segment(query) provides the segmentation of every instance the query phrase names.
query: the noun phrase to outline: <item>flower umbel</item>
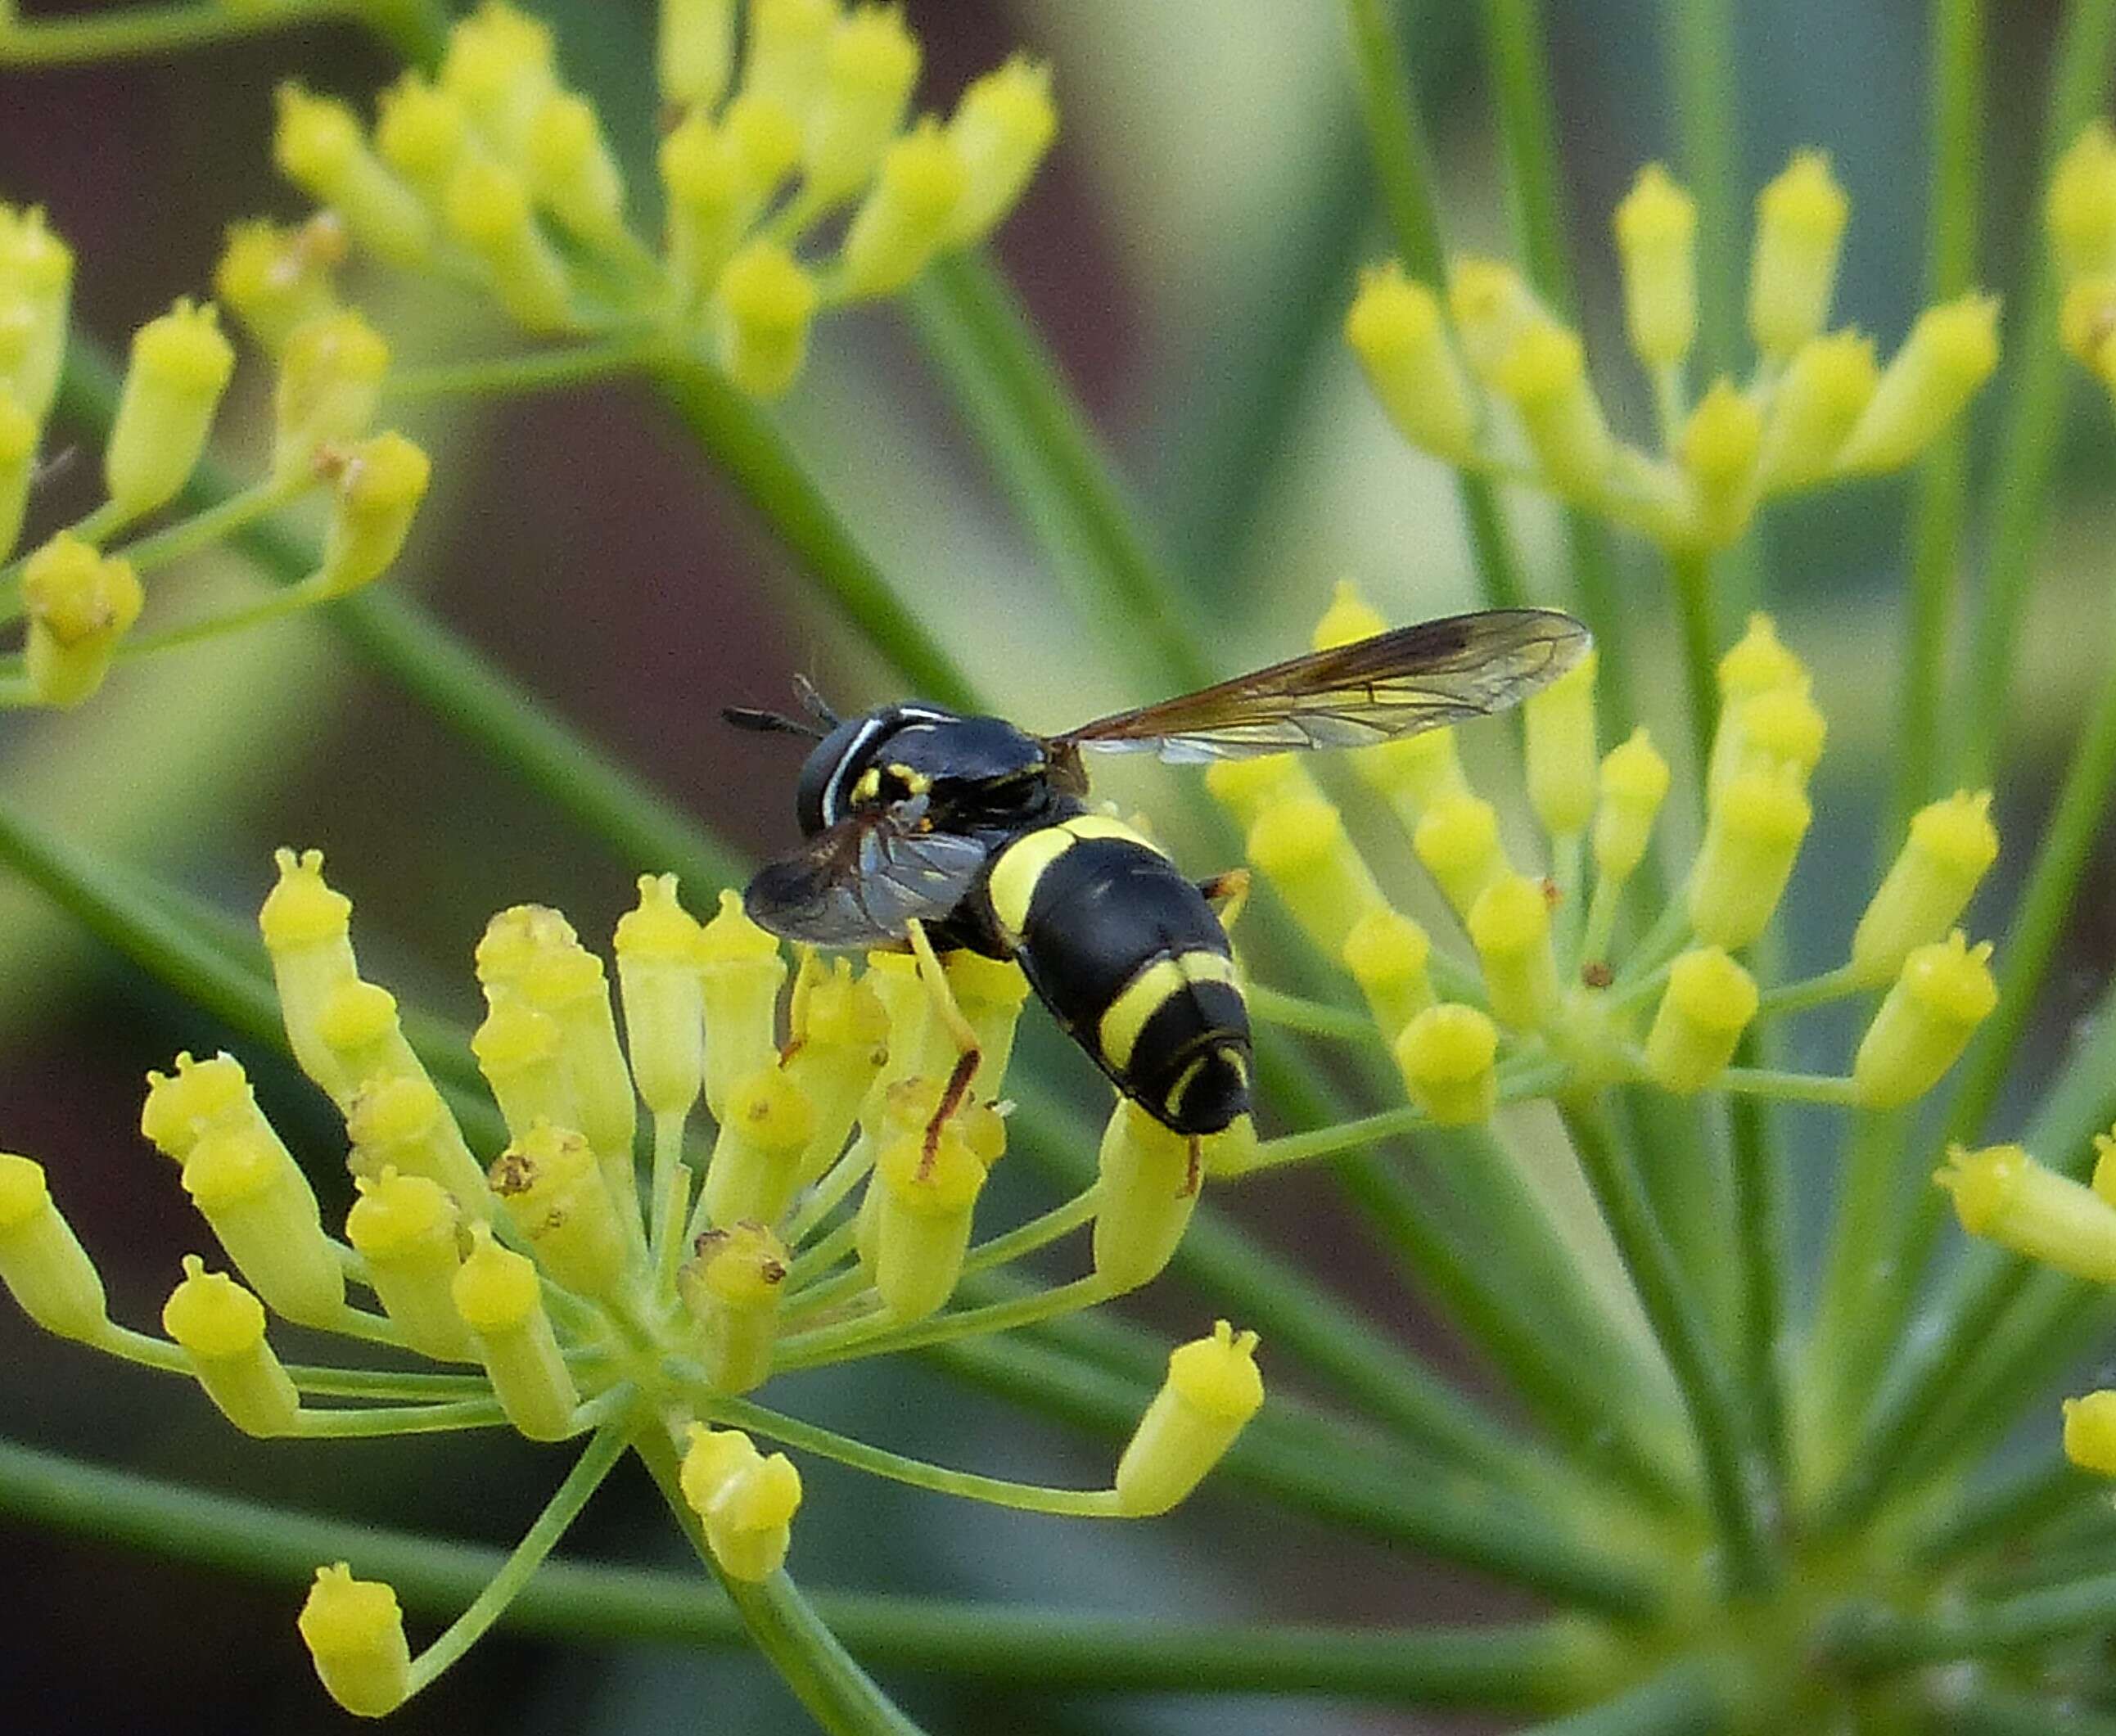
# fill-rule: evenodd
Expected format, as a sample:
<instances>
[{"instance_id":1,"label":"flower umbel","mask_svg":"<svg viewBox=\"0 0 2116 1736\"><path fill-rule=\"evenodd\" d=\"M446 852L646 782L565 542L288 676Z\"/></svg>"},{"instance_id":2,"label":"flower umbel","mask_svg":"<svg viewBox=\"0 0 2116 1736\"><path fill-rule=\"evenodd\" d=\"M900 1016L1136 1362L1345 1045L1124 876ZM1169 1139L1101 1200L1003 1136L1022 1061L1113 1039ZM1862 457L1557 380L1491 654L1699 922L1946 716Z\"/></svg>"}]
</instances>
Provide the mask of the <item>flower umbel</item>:
<instances>
[{"instance_id":1,"label":"flower umbel","mask_svg":"<svg viewBox=\"0 0 2116 1736\"><path fill-rule=\"evenodd\" d=\"M1208 1472L1262 1401L1249 1334L1185 1348L1110 1488L1087 1492L1005 1482L896 1457L748 1401L775 1374L1015 1326L1088 1307L1150 1281L1169 1260L1197 1198L1196 1153L1122 1101L1110 1122L1101 1178L1053 1210L981 1247L973 1224L986 1176L1007 1144L1000 1076L1027 989L1013 967L957 960L948 972L991 1059L969 1102L936 1123L949 1054L935 1048L930 985L911 959L878 953L865 974L804 957L794 974L730 892L706 925L683 911L673 876L646 876L614 943L628 1040L621 1043L605 967L556 910L522 905L495 916L476 952L490 1014L471 1045L498 1105L476 1100L467 1053L423 1057L404 1040L393 996L359 976L347 899L325 880L319 853L284 851L260 916L291 1049L344 1118L356 1192L342 1242L324 1230L314 1193L228 1054L150 1076L142 1131L182 1168L183 1184L240 1279L188 1256L157 1339L109 1322L99 1279L30 1159L0 1156L0 1279L39 1325L125 1357L191 1374L231 1422L251 1435L315 1437L509 1426L537 1441L592 1437L587 1452L501 1580L518 1584L629 1444L645 1435L682 1452L681 1488L720 1572L739 1582L767 1580L787 1556L802 1481L784 1453L761 1454L756 1435L936 1490L1049 1513L1117 1518L1166 1511ZM379 1716L427 1685L504 1607L492 1598L413 1657L389 1587L352 1578L344 1564L322 1568L299 1624L325 1688L348 1711ZM1092 1224L1092 1261L1083 1277L1009 1303L957 1301L966 1270L988 1272ZM269 1342L274 1317L474 1374L288 1369ZM649 1109L651 1158L634 1150L635 1087ZM702 1096L720 1120L710 1141L688 1131ZM1247 1131L1204 1141L1208 1164Z\"/></svg>"}]
</instances>

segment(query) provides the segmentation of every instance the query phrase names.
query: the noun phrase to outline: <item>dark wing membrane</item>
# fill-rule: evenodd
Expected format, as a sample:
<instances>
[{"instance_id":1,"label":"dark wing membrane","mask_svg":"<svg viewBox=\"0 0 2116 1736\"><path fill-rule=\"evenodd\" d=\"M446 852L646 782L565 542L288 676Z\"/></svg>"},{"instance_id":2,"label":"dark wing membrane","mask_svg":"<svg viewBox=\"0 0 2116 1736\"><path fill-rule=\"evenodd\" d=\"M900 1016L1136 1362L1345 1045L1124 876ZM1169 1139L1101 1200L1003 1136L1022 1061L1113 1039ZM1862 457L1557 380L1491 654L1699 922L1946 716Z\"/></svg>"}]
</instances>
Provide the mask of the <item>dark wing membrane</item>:
<instances>
[{"instance_id":1,"label":"dark wing membrane","mask_svg":"<svg viewBox=\"0 0 2116 1736\"><path fill-rule=\"evenodd\" d=\"M753 878L743 893L745 912L759 925L786 939L829 948L866 946L904 939L910 920L937 921L950 912L972 887L989 853L987 846L973 838L939 832L921 832L899 811L853 815L820 833L794 853L766 866Z\"/></svg>"},{"instance_id":2,"label":"dark wing membrane","mask_svg":"<svg viewBox=\"0 0 2116 1736\"><path fill-rule=\"evenodd\" d=\"M1106 751L1149 751L1178 764L1313 748L1359 746L1506 710L1576 666L1592 642L1586 627L1562 612L1506 609L1423 622L1282 663L1166 702L1098 719L1056 739L1058 744Z\"/></svg>"}]
</instances>

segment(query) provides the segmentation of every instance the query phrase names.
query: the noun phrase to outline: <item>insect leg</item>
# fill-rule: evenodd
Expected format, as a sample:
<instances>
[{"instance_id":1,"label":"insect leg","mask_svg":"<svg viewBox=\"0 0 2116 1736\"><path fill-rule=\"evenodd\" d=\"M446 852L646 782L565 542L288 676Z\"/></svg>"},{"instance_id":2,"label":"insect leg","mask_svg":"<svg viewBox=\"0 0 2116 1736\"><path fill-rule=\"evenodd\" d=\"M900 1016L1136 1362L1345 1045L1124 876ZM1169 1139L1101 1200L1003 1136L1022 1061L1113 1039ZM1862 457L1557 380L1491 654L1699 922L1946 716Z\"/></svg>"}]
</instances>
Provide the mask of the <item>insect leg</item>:
<instances>
[{"instance_id":1,"label":"insect leg","mask_svg":"<svg viewBox=\"0 0 2116 1736\"><path fill-rule=\"evenodd\" d=\"M936 1013L958 1050L958 1059L924 1137L923 1164L929 1165L936 1155L941 1132L947 1120L964 1105L982 1058L978 1034L959 1008L922 921L914 918L906 921L907 936L918 962L919 977L927 988Z\"/></svg>"},{"instance_id":2,"label":"insect leg","mask_svg":"<svg viewBox=\"0 0 2116 1736\"><path fill-rule=\"evenodd\" d=\"M1223 928L1230 930L1244 909L1251 884L1251 872L1244 866L1228 870L1209 879L1198 883L1198 890L1212 907Z\"/></svg>"}]
</instances>

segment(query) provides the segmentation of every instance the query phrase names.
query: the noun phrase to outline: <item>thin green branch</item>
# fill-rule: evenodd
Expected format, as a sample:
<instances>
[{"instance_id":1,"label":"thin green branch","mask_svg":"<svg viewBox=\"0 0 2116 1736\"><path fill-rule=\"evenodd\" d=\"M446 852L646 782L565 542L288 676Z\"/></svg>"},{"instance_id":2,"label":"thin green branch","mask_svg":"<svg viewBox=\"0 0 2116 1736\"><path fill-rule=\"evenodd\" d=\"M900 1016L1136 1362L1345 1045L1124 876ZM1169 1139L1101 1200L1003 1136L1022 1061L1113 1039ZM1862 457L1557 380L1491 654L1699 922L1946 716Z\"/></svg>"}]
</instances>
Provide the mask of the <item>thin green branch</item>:
<instances>
[{"instance_id":1,"label":"thin green branch","mask_svg":"<svg viewBox=\"0 0 2116 1736\"><path fill-rule=\"evenodd\" d=\"M1410 273L1438 287L1446 282L1444 250L1422 123L1384 0L1346 0L1362 117L1393 250ZM1457 471L1455 482L1467 523L1486 601L1494 606L1516 606L1528 599L1494 485L1483 478Z\"/></svg>"},{"instance_id":2,"label":"thin green branch","mask_svg":"<svg viewBox=\"0 0 2116 1736\"><path fill-rule=\"evenodd\" d=\"M1957 782L1974 788L1989 781L2012 715L2017 643L2034 564L2048 513L2066 383L2058 330L2060 292L2054 267L2039 233L2028 241L2028 287L2019 299L2008 342L2011 385L1998 465L1989 489L1990 540L1973 644L1965 664L1966 688L1959 700L1962 733L1955 755ZM2047 186L2055 161L2104 101L2116 38L2116 0L2071 0L2055 50L2036 186Z\"/></svg>"},{"instance_id":3,"label":"thin green branch","mask_svg":"<svg viewBox=\"0 0 2116 1736\"><path fill-rule=\"evenodd\" d=\"M327 21L360 16L366 9L361 0L283 0L278 6L232 6L224 0L189 0L189 3L119 7L85 16L21 19L0 15L0 67L53 67L169 54Z\"/></svg>"},{"instance_id":4,"label":"thin green branch","mask_svg":"<svg viewBox=\"0 0 2116 1736\"><path fill-rule=\"evenodd\" d=\"M2086 1472L2053 1451L2027 1467L1989 1481L1966 1496L1916 1544L1913 1559L1916 1567L1926 1573L1945 1568L1987 1548L2013 1545L2032 1535L2044 1523L2090 1497L2100 1495L2106 1486L2104 1478Z\"/></svg>"},{"instance_id":5,"label":"thin green branch","mask_svg":"<svg viewBox=\"0 0 2116 1736\"><path fill-rule=\"evenodd\" d=\"M1957 422L1934 442L1919 468L1912 523L1910 576L1893 796L1884 817L1883 848L1891 848L1914 811L1936 793L1946 657L1968 487L1967 429ZM1952 300L1975 287L1981 177L1983 0L1944 0L1933 8L1930 126L1932 159L1927 214L1926 281L1928 304Z\"/></svg>"},{"instance_id":6,"label":"thin green branch","mask_svg":"<svg viewBox=\"0 0 2116 1736\"><path fill-rule=\"evenodd\" d=\"M588 342L467 361L393 367L384 379L387 402L421 401L440 397L481 397L524 394L563 388L649 371L678 359L677 348L665 333L653 333L613 336Z\"/></svg>"},{"instance_id":7,"label":"thin green branch","mask_svg":"<svg viewBox=\"0 0 2116 1736\"><path fill-rule=\"evenodd\" d=\"M1710 1736L1734 1727L1729 1722L1736 1710L1735 1692L1722 1678L1723 1668L1713 1660L1690 1659L1677 1663L1658 1674L1594 1707L1536 1725L1521 1732L1520 1736Z\"/></svg>"},{"instance_id":8,"label":"thin green branch","mask_svg":"<svg viewBox=\"0 0 2116 1736\"><path fill-rule=\"evenodd\" d=\"M1766 1584L1776 1573L1769 1518L1760 1507L1760 1490L1768 1484L1758 1473L1749 1426L1700 1310L1685 1280L1677 1258L1644 1197L1631 1156L1615 1142L1604 1109L1592 1101L1562 1105L1562 1112L1583 1169L1681 1394L1698 1445L1709 1504L1728 1552L1730 1579L1739 1587Z\"/></svg>"},{"instance_id":9,"label":"thin green branch","mask_svg":"<svg viewBox=\"0 0 2116 1736\"><path fill-rule=\"evenodd\" d=\"M1587 1698L1607 1679L1610 1649L1591 1623L1573 1621L1394 1632L1288 1627L1224 1628L905 1597L836 1594L817 1596L816 1607L853 1651L872 1663L1002 1683L1088 1692L1191 1691L1202 1681L1228 1692L1328 1693L1401 1704L1532 1706ZM435 1617L461 1611L502 1569L504 1552L278 1508L111 1471L0 1440L0 1509L38 1524L297 1587L324 1562L356 1559L365 1575L389 1581L409 1610ZM717 1647L738 1643L743 1632L730 1605L695 1573L577 1564L547 1559L504 1612L502 1626L577 1643L651 1642Z\"/></svg>"},{"instance_id":10,"label":"thin green branch","mask_svg":"<svg viewBox=\"0 0 2116 1736\"><path fill-rule=\"evenodd\" d=\"M1740 243L1737 225L1737 149L1743 131L1735 80L1733 8L1730 0L1668 0L1663 9L1663 39L1667 48L1667 79L1673 100L1678 174L1697 204L1696 250L1698 276L1699 360L1708 377L1730 373L1735 367L1744 314L1740 287L1746 250Z\"/></svg>"}]
</instances>

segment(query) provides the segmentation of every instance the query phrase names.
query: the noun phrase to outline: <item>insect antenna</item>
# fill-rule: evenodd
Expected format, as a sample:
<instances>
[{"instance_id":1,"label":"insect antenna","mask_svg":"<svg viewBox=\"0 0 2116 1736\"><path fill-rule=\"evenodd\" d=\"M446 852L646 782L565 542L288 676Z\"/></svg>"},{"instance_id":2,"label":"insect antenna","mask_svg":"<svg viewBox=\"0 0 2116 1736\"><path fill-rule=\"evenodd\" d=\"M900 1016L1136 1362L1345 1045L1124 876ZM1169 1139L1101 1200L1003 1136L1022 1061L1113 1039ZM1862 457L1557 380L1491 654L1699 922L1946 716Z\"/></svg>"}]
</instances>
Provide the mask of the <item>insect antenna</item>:
<instances>
[{"instance_id":1,"label":"insect antenna","mask_svg":"<svg viewBox=\"0 0 2116 1736\"><path fill-rule=\"evenodd\" d=\"M822 697L812 682L804 674L797 673L794 677L794 685L797 698L804 710L826 726L835 728L841 720Z\"/></svg>"},{"instance_id":2,"label":"insect antenna","mask_svg":"<svg viewBox=\"0 0 2116 1736\"><path fill-rule=\"evenodd\" d=\"M744 707L727 706L721 709L723 721L734 727L752 733L793 734L811 740L821 740L823 731L807 723L777 713Z\"/></svg>"}]
</instances>

